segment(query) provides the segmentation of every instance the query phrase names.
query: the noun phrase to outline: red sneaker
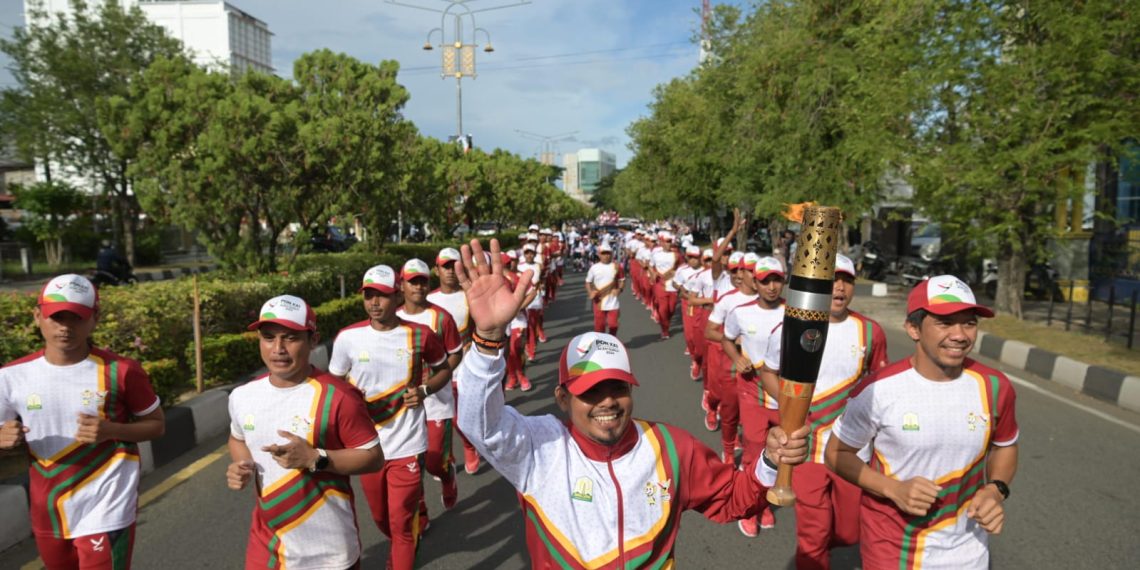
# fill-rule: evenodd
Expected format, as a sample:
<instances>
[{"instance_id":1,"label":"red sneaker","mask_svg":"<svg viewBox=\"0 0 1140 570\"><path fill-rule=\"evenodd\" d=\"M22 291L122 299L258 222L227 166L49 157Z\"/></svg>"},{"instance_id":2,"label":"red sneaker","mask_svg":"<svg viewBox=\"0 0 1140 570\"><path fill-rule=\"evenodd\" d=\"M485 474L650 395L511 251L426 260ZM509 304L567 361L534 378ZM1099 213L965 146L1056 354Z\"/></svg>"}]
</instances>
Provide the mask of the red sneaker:
<instances>
[{"instance_id":1,"label":"red sneaker","mask_svg":"<svg viewBox=\"0 0 1140 570\"><path fill-rule=\"evenodd\" d=\"M708 431L716 431L719 427L719 419L715 411L708 411L705 415L705 426Z\"/></svg>"},{"instance_id":2,"label":"red sneaker","mask_svg":"<svg viewBox=\"0 0 1140 570\"><path fill-rule=\"evenodd\" d=\"M702 410L706 412L710 412L710 409L708 401L708 397L709 395L707 391L703 391L702 395L701 406Z\"/></svg>"},{"instance_id":3,"label":"red sneaker","mask_svg":"<svg viewBox=\"0 0 1140 570\"><path fill-rule=\"evenodd\" d=\"M751 538L757 537L759 534L758 524L755 517L750 517L746 519L742 519L737 522L740 532L745 536Z\"/></svg>"},{"instance_id":4,"label":"red sneaker","mask_svg":"<svg viewBox=\"0 0 1140 570\"><path fill-rule=\"evenodd\" d=\"M520 385L521 391L525 392L530 391L533 387L529 379L524 376L520 380Z\"/></svg>"},{"instance_id":5,"label":"red sneaker","mask_svg":"<svg viewBox=\"0 0 1140 570\"><path fill-rule=\"evenodd\" d=\"M476 453L465 450L465 463L464 468L466 473L473 475L477 473L481 464L481 460L478 454Z\"/></svg>"},{"instance_id":6,"label":"red sneaker","mask_svg":"<svg viewBox=\"0 0 1140 570\"><path fill-rule=\"evenodd\" d=\"M691 379L695 380L699 380L701 376L701 370L697 363L693 362L690 368L690 373Z\"/></svg>"},{"instance_id":7,"label":"red sneaker","mask_svg":"<svg viewBox=\"0 0 1140 570\"><path fill-rule=\"evenodd\" d=\"M773 529L776 525L776 521L771 508L767 507L761 514L760 519L760 529Z\"/></svg>"},{"instance_id":8,"label":"red sneaker","mask_svg":"<svg viewBox=\"0 0 1140 570\"><path fill-rule=\"evenodd\" d=\"M722 461L728 465L735 466L735 452L733 451L724 450L722 453Z\"/></svg>"}]
</instances>

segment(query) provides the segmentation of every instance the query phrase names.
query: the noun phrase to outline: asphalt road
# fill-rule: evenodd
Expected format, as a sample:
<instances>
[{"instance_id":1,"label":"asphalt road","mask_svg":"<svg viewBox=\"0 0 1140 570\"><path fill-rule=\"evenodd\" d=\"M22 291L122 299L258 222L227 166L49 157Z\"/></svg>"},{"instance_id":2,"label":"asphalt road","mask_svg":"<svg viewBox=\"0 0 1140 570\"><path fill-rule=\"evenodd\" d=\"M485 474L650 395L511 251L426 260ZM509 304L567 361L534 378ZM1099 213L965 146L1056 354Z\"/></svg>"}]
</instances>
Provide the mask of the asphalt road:
<instances>
[{"instance_id":1,"label":"asphalt road","mask_svg":"<svg viewBox=\"0 0 1140 570\"><path fill-rule=\"evenodd\" d=\"M1055 384L1019 374L1030 386L1018 385L1018 417L1021 429L1019 473L1012 486L1005 532L992 540L993 568L1071 569L1076 568L1135 568L1140 557L1140 500L1132 490L1140 481L1140 416L1094 401ZM229 492L223 476L229 459L222 456L143 507L139 517L134 568L239 568L242 564L253 498L250 492ZM420 547L419 567L455 569L527 568L523 530L514 491L485 465L474 477L460 472L460 501L452 511L442 512L438 482L425 481L433 522ZM630 349L633 368L642 385L635 392L636 416L674 424L692 432L715 449L719 449L719 434L705 431L699 406L700 384L690 380L679 322L675 322L673 339L660 342L658 330L635 299L625 293L620 337ZM777 512L778 527L751 539L740 534L735 525L717 525L692 512L685 515L677 549L677 565L682 568L793 568L794 513L787 509ZM579 274L567 274L567 284L547 313L548 344L540 345L539 358L528 370L536 388L529 393L510 392L507 400L527 414L557 413L552 396L559 351L574 334L590 329L591 322ZM896 325L903 319L872 299L857 298L852 306L879 318L887 332L891 360L905 357L913 347ZM362 494L357 490L357 508L364 550L363 568L383 568L389 545L370 520ZM145 478L144 492L225 444L222 437ZM21 568L37 558L30 540L0 555L0 568ZM856 548L835 551L833 568L860 568ZM1069 401L1079 402L1085 409L1074 408Z\"/></svg>"}]
</instances>

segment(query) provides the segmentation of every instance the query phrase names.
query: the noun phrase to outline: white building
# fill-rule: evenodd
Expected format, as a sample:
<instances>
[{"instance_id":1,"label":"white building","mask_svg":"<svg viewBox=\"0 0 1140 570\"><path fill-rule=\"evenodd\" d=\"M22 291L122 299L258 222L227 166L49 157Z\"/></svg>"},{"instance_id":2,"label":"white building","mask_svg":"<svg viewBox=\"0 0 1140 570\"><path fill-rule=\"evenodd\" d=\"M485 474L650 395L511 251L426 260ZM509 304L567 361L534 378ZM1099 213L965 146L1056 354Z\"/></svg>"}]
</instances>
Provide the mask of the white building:
<instances>
[{"instance_id":1,"label":"white building","mask_svg":"<svg viewBox=\"0 0 1140 570\"><path fill-rule=\"evenodd\" d=\"M616 158L614 154L597 148L579 149L576 153L565 154L563 165L565 169L563 177L564 183L563 190L572 197L584 203L589 203L590 198L602 179L616 172Z\"/></svg>"},{"instance_id":2,"label":"white building","mask_svg":"<svg viewBox=\"0 0 1140 570\"><path fill-rule=\"evenodd\" d=\"M116 2L126 10L138 5L151 22L163 26L170 35L181 40L197 64L216 69L227 67L236 72L255 71L272 73L271 40L272 35L266 23L223 0L105 0ZM70 12L70 0L41 0L41 4L50 12ZM29 21L28 10L33 0L25 0L25 21ZM89 5L97 4L100 0L89 0Z\"/></svg>"}]
</instances>

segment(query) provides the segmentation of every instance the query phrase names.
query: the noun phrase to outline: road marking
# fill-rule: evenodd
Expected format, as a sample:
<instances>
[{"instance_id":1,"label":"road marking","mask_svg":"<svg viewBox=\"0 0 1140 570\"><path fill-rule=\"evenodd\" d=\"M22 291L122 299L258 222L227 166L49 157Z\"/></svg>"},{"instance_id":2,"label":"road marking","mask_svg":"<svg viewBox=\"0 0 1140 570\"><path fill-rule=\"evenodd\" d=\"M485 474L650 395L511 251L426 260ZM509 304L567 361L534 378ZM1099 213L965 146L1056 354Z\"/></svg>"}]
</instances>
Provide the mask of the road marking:
<instances>
[{"instance_id":1,"label":"road marking","mask_svg":"<svg viewBox=\"0 0 1140 570\"><path fill-rule=\"evenodd\" d=\"M180 484L186 481L224 456L228 455L228 445L222 445L221 447L190 464L140 496L137 506L140 510L148 504L156 500ZM22 566L20 570L43 570L44 566L41 560L37 559Z\"/></svg>"},{"instance_id":2,"label":"road marking","mask_svg":"<svg viewBox=\"0 0 1140 570\"><path fill-rule=\"evenodd\" d=\"M1132 424L1090 407L1073 401L1070 399L1053 393L1031 382L1012 375L1006 375L1012 382L1022 387L1028 388L1038 393L1053 399L1057 401L1071 406L1112 423L1140 434L1140 426Z\"/></svg>"}]
</instances>

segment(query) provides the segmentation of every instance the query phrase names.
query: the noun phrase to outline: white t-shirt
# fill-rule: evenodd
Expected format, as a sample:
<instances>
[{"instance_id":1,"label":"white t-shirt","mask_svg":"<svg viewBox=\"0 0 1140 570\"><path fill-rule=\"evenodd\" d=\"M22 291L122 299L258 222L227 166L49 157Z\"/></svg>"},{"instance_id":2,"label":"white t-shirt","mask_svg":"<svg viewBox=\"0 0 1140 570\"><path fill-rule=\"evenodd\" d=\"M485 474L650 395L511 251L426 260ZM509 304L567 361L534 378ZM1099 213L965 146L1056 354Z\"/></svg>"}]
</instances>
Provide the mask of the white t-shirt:
<instances>
[{"instance_id":1,"label":"white t-shirt","mask_svg":"<svg viewBox=\"0 0 1140 570\"><path fill-rule=\"evenodd\" d=\"M529 310L543 309L544 288L539 285L541 278L541 265L537 263L532 263L520 262L518 265L518 272L520 276L529 269L533 271L532 284L538 288L538 293L530 304L525 308Z\"/></svg>"},{"instance_id":2,"label":"white t-shirt","mask_svg":"<svg viewBox=\"0 0 1140 570\"><path fill-rule=\"evenodd\" d=\"M848 393L858 382L864 373L867 351L871 350L870 338L866 339L862 319L849 315L843 322L829 324L822 358L812 398L812 407L831 402L835 404L835 416L823 421L813 421L813 438L809 451L809 461L823 464L823 454L834 421L842 411ZM764 365L775 371L780 371L782 328L776 328L768 341L763 358Z\"/></svg>"},{"instance_id":3,"label":"white t-shirt","mask_svg":"<svg viewBox=\"0 0 1140 570\"><path fill-rule=\"evenodd\" d=\"M472 330L471 326L470 313L465 293L461 290L451 293L444 293L439 288L427 295L428 302L443 308L450 314L457 328L462 341L466 344L469 340Z\"/></svg>"},{"instance_id":4,"label":"white t-shirt","mask_svg":"<svg viewBox=\"0 0 1140 570\"><path fill-rule=\"evenodd\" d=\"M279 429L298 435L314 447L325 449L370 449L381 444L363 401L353 387L325 373L290 387L276 387L265 375L235 389L229 397L230 434L247 445L256 467L255 487L260 499L255 506L251 534L268 561L271 552L282 557L283 567L304 569L346 568L360 557L360 545L353 502L353 491L349 477L328 472L312 473L305 469L284 469L262 447L289 442L277 433Z\"/></svg>"},{"instance_id":5,"label":"white t-shirt","mask_svg":"<svg viewBox=\"0 0 1140 570\"><path fill-rule=\"evenodd\" d=\"M990 445L1006 447L1017 442L1019 431L1015 415L1015 392L1005 375L968 359L962 375L950 381L931 381L919 374L906 359L890 365L854 389L843 414L833 427L833 434L850 447L872 446L871 467L892 478L902 481L920 476L929 479L944 489L930 511L936 515L924 521L902 514L891 501L864 495L861 511L863 538L862 554L865 568L900 567L900 558L920 559L924 569L985 569L989 567L988 535L978 524L966 516L966 506L985 481L985 464ZM918 553L903 548L903 544L918 545Z\"/></svg>"},{"instance_id":6,"label":"white t-shirt","mask_svg":"<svg viewBox=\"0 0 1140 570\"><path fill-rule=\"evenodd\" d=\"M693 268L686 263L680 266L675 272L672 283L676 291L684 287L685 289L689 280L702 269L700 268Z\"/></svg>"},{"instance_id":7,"label":"white t-shirt","mask_svg":"<svg viewBox=\"0 0 1140 570\"><path fill-rule=\"evenodd\" d=\"M635 256L635 260L640 263L644 265L649 263L653 255L651 250L647 247L642 247L636 250Z\"/></svg>"},{"instance_id":8,"label":"white t-shirt","mask_svg":"<svg viewBox=\"0 0 1140 570\"><path fill-rule=\"evenodd\" d=\"M91 445L76 442L77 416L80 412L121 423L152 413L160 404L147 375L137 362L100 349L93 349L87 359L73 365L59 366L49 364L40 351L12 362L0 370L0 424L20 416L23 425L31 430L24 436L33 462L29 473L32 530L36 535L67 539L124 529L136 521L139 476L139 449L136 443L112 441Z\"/></svg>"},{"instance_id":9,"label":"white t-shirt","mask_svg":"<svg viewBox=\"0 0 1140 570\"><path fill-rule=\"evenodd\" d=\"M661 249L653 254L652 263L660 278L665 281L665 291L670 292L676 292L676 288L673 280L673 276L669 275L673 270L676 265L676 255L670 250Z\"/></svg>"},{"instance_id":10,"label":"white t-shirt","mask_svg":"<svg viewBox=\"0 0 1140 570\"><path fill-rule=\"evenodd\" d=\"M417 389L422 382L424 366L435 367L443 364L448 356L438 337L429 328L415 323L403 322L388 331L375 330L367 320L342 329L334 342L328 370L336 376L343 376L364 393L370 415L374 422L387 460L410 457L426 451L427 441L424 406L409 408L403 404L403 396L408 390Z\"/></svg>"},{"instance_id":11,"label":"white t-shirt","mask_svg":"<svg viewBox=\"0 0 1140 570\"><path fill-rule=\"evenodd\" d=\"M420 324L426 326L434 332L439 338L449 356L461 352L463 348L463 341L451 316L445 309L433 304L423 311L414 315L409 314L402 308L397 311L397 315L403 320ZM438 421L454 418L455 399L450 382L426 398L423 403L428 421ZM423 380L427 380L431 375L430 369L424 369L423 374Z\"/></svg>"},{"instance_id":12,"label":"white t-shirt","mask_svg":"<svg viewBox=\"0 0 1140 570\"><path fill-rule=\"evenodd\" d=\"M615 261L607 264L599 263L594 263L588 271L585 279L586 283L591 284L595 290L600 290L624 278L621 267ZM600 310L605 311L619 310L620 306L618 296L617 285L600 300Z\"/></svg>"},{"instance_id":13,"label":"white t-shirt","mask_svg":"<svg viewBox=\"0 0 1140 570\"><path fill-rule=\"evenodd\" d=\"M719 298L715 304L709 316L709 321L721 326L722 331L729 312L743 304L750 302L758 298L757 294L747 295L737 290L733 290Z\"/></svg>"}]
</instances>

